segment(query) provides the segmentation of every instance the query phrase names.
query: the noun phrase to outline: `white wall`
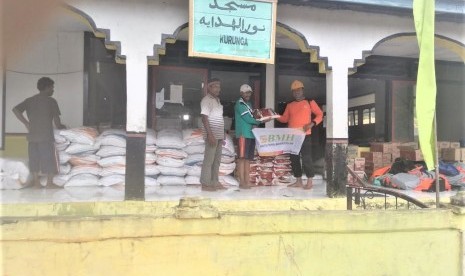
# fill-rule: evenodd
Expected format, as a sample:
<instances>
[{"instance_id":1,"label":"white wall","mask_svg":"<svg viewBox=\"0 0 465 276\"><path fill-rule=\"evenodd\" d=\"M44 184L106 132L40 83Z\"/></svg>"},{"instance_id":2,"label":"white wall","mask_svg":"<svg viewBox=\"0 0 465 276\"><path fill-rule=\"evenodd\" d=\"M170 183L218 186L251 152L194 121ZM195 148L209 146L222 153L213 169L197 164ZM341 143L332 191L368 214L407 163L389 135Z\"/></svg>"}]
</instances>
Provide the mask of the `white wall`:
<instances>
[{"instance_id":1,"label":"white wall","mask_svg":"<svg viewBox=\"0 0 465 276\"><path fill-rule=\"evenodd\" d=\"M61 117L63 123L68 127L75 127L83 125L83 82L84 36L83 32L71 32L51 31L43 33L37 38L27 40L23 45L18 45L21 55L19 59L11 60L7 60L6 85L6 107L5 112L7 133L27 133L26 128L19 122L11 111L14 106L22 101L26 98L38 93L36 86L38 79L44 76L49 77L55 81L55 92L53 96L58 102L62 114Z\"/></svg>"},{"instance_id":2,"label":"white wall","mask_svg":"<svg viewBox=\"0 0 465 276\"><path fill-rule=\"evenodd\" d=\"M93 19L98 28L111 29L111 40L121 42L121 54L126 56L127 109L127 119L126 130L132 132L146 132L147 102L147 57L153 55L153 45L161 43L162 33L171 34L180 26L188 21L189 1L180 0L162 1L142 0L138 1L110 0L95 1L91 0L68 0L69 4L85 13Z\"/></svg>"},{"instance_id":3,"label":"white wall","mask_svg":"<svg viewBox=\"0 0 465 276\"><path fill-rule=\"evenodd\" d=\"M353 98L349 99L348 102L348 106L349 108L358 106L370 104L375 103L375 95L374 93L372 94L366 95Z\"/></svg>"}]
</instances>

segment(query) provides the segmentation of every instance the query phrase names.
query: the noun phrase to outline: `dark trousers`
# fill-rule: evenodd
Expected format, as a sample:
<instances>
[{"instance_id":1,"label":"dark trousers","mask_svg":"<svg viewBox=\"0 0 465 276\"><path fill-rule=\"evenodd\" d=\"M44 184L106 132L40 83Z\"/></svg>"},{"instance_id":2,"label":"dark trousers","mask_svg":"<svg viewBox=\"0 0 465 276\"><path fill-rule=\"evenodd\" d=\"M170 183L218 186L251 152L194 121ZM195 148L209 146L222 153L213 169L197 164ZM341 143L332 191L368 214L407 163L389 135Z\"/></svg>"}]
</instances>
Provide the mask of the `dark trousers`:
<instances>
[{"instance_id":1,"label":"dark trousers","mask_svg":"<svg viewBox=\"0 0 465 276\"><path fill-rule=\"evenodd\" d=\"M311 137L310 135L306 135L299 155L290 154L290 157L292 169L294 177L302 177L302 167L307 177L310 178L314 176L314 173L312 157L312 150ZM302 163L300 162L302 157Z\"/></svg>"}]
</instances>

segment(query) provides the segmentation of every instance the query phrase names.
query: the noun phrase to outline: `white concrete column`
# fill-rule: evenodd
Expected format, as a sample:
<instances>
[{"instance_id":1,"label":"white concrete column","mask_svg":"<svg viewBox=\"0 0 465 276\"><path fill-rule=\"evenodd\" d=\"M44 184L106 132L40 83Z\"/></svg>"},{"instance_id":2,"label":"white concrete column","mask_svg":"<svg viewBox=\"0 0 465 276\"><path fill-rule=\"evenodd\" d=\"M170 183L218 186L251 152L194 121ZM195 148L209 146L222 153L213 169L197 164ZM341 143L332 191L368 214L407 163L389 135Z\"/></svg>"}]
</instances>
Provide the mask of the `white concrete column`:
<instances>
[{"instance_id":1,"label":"white concrete column","mask_svg":"<svg viewBox=\"0 0 465 276\"><path fill-rule=\"evenodd\" d=\"M344 66L332 66L332 71L328 72L326 76L327 102L326 108L327 138L348 138L348 68Z\"/></svg>"},{"instance_id":2,"label":"white concrete column","mask_svg":"<svg viewBox=\"0 0 465 276\"><path fill-rule=\"evenodd\" d=\"M273 64L266 64L266 83L265 88L266 86L265 101L265 107L271 108L275 109L275 86L276 88L275 79L275 65ZM274 120L272 120L264 124L268 128L273 128L274 126Z\"/></svg>"},{"instance_id":3,"label":"white concrete column","mask_svg":"<svg viewBox=\"0 0 465 276\"><path fill-rule=\"evenodd\" d=\"M147 80L148 70L147 55L132 55L129 53L126 60L127 102L127 117L126 130L129 132L146 132L147 108Z\"/></svg>"},{"instance_id":4,"label":"white concrete column","mask_svg":"<svg viewBox=\"0 0 465 276\"><path fill-rule=\"evenodd\" d=\"M4 96L4 93L6 93L5 89L5 73L6 59L4 53L3 40L4 42L3 33L3 20L0 19L0 114L2 114L2 117L0 119L0 148L4 150L4 128L3 123L4 119L3 116L5 116L4 111L4 104L3 100ZM3 8L4 2L0 2L0 15L3 15Z\"/></svg>"}]
</instances>

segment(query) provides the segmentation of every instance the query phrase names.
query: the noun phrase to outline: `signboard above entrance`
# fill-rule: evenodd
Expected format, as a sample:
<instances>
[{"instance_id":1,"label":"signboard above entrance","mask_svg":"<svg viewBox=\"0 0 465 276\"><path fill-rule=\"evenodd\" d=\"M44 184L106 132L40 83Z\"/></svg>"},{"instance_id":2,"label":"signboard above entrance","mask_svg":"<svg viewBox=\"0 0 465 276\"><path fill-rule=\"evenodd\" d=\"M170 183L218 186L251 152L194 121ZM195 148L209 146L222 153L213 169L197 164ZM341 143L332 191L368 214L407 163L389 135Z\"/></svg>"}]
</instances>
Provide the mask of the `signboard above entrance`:
<instances>
[{"instance_id":1,"label":"signboard above entrance","mask_svg":"<svg viewBox=\"0 0 465 276\"><path fill-rule=\"evenodd\" d=\"M257 0L253 1L245 0L238 0L234 1L226 0L190 0L189 33L189 56L231 60L250 62L268 63L274 64L276 17L276 10L277 0Z\"/></svg>"}]
</instances>

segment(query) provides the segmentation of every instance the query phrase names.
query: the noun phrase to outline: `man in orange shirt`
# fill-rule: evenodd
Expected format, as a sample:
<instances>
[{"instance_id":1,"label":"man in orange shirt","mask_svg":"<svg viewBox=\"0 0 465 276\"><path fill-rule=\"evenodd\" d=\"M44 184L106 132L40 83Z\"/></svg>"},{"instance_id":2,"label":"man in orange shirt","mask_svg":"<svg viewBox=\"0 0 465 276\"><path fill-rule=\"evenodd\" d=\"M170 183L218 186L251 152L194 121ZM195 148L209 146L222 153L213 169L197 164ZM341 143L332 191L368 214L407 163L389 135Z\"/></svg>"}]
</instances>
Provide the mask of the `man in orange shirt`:
<instances>
[{"instance_id":1,"label":"man in orange shirt","mask_svg":"<svg viewBox=\"0 0 465 276\"><path fill-rule=\"evenodd\" d=\"M296 155L291 154L291 164L294 176L298 180L293 184L289 185L289 187L302 187L305 189L311 189L313 186L312 179L314 175L311 146L311 129L323 121L323 113L322 111L315 101L306 99L304 95L304 86L302 82L295 79L290 86L295 100L287 105L283 114L281 117L276 119L282 123L287 123L289 128L295 128L302 129L306 134L300 153ZM302 177L302 165L307 178L307 183L303 186ZM314 117L312 120L312 113Z\"/></svg>"}]
</instances>

